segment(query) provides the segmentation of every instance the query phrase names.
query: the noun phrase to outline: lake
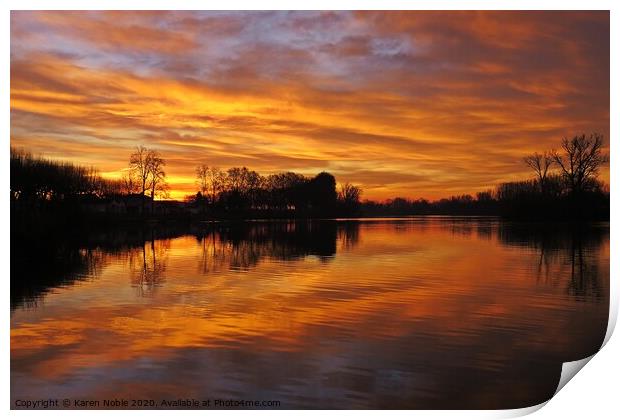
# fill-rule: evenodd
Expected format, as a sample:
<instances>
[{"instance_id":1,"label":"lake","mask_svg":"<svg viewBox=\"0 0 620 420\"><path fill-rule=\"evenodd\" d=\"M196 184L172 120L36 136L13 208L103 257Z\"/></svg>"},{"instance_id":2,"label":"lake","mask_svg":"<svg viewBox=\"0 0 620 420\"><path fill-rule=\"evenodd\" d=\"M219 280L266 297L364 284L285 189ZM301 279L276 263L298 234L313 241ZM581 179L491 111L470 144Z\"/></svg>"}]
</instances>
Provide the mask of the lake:
<instances>
[{"instance_id":1,"label":"lake","mask_svg":"<svg viewBox=\"0 0 620 420\"><path fill-rule=\"evenodd\" d=\"M565 225L506 222L495 218L423 217L402 219L333 220L306 222L262 222L207 224L180 229L170 228L94 232L81 238L27 244L11 249L21 258L11 266L11 405L18 399L154 399L279 400L281 409L318 408L476 408L517 408L539 404L552 396L557 386L562 362L588 357L600 347L606 332L609 304L609 224Z\"/></svg>"}]
</instances>

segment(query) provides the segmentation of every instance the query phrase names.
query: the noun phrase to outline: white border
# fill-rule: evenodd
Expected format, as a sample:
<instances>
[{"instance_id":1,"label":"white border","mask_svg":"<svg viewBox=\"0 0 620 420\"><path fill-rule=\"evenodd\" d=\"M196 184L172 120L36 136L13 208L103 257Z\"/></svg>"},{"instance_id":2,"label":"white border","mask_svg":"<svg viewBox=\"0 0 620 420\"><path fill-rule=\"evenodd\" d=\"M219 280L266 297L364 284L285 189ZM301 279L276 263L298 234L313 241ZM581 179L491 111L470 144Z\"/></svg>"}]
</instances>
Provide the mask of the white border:
<instances>
[{"instance_id":1,"label":"white border","mask_svg":"<svg viewBox=\"0 0 620 420\"><path fill-rule=\"evenodd\" d=\"M1 77L3 144L0 168L0 176L4 191L0 207L1 229L0 248L1 266L4 272L3 280L5 303L2 317L4 330L0 339L2 376L0 380L0 399L4 411L9 411L10 403L10 355L9 334L10 330L9 255L9 168L10 116L10 10L123 9L141 10L146 9L223 10L270 10L274 9L295 10L374 10L402 9L425 10L478 10L482 9L509 10L611 10L611 60L610 149L615 147L617 140L618 106L618 46L619 2L594 0L587 1L495 0L429 0L425 1L407 0L320 0L292 3L281 0L246 1L240 0L229 0L223 3L193 0L152 0L148 1L120 0L91 0L87 2L76 0L46 1L22 0L6 0L2 2L0 20L2 58ZM617 413L617 391L619 364L616 355L620 355L618 339L613 337L582 371L577 380L570 381L562 391L547 404L518 410L489 411L394 411L387 412L361 411L342 413L335 411L262 411L258 412L210 411L186 411L182 415L195 418L229 419L249 415L253 417L288 420L292 415L298 420L313 418L318 415L332 417L344 415L365 418L377 415L409 420L413 416L424 418L472 418L476 419L514 417L535 412L534 418L557 418L577 419L586 416L597 418L609 418L612 413ZM615 250L618 228L612 222L611 233L610 320L606 342L611 335L618 313L618 259ZM12 411L8 414L15 418L32 418L41 415L51 419L81 418L85 413L76 411ZM133 412L90 411L87 416L94 419L116 416L132 416ZM155 419L167 419L178 412L162 411L140 412ZM617 186L618 174L614 169L615 159L612 153L610 185ZM611 214L618 214L619 209L617 195L611 194ZM536 411L546 405L545 409Z\"/></svg>"}]
</instances>

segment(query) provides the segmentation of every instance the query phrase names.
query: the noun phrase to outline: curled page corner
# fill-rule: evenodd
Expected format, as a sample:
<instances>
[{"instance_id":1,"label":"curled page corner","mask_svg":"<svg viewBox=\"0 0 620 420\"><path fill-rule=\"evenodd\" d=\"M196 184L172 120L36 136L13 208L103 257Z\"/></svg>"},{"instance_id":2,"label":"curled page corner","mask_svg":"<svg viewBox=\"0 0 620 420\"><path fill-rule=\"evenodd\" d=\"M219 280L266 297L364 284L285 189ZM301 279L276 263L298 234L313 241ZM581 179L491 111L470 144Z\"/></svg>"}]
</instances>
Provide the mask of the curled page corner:
<instances>
[{"instance_id":1,"label":"curled page corner","mask_svg":"<svg viewBox=\"0 0 620 420\"><path fill-rule=\"evenodd\" d=\"M579 360L577 360L563 363L562 368L560 379L558 385L554 394L554 396L577 374L594 356L594 354L590 356Z\"/></svg>"},{"instance_id":2,"label":"curled page corner","mask_svg":"<svg viewBox=\"0 0 620 420\"><path fill-rule=\"evenodd\" d=\"M549 400L540 403L532 406L521 408L515 409L503 410L494 418L514 418L526 416L535 412L539 410L545 406L549 401Z\"/></svg>"},{"instance_id":3,"label":"curled page corner","mask_svg":"<svg viewBox=\"0 0 620 420\"><path fill-rule=\"evenodd\" d=\"M596 352L592 355L582 359L563 363L560 379L557 387L554 396L591 360L595 356ZM611 337L615 329L618 313L618 302L614 299L614 294L610 293L611 302L610 303L609 318L605 337L601 346L597 353L605 346Z\"/></svg>"},{"instance_id":4,"label":"curled page corner","mask_svg":"<svg viewBox=\"0 0 620 420\"><path fill-rule=\"evenodd\" d=\"M601 348L605 346L611 337L615 328L616 323L618 315L618 304L617 299L615 294L610 291L610 297L611 301L610 302L609 317L607 329L605 337L601 346Z\"/></svg>"}]
</instances>

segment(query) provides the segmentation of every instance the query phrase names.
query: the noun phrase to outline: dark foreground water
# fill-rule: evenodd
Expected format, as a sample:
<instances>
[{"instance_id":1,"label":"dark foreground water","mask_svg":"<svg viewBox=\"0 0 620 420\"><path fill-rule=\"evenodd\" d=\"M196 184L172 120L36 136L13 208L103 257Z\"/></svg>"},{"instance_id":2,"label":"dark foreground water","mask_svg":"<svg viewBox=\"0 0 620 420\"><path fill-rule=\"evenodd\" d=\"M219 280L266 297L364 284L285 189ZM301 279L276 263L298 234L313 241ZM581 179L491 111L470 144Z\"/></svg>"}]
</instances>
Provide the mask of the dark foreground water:
<instances>
[{"instance_id":1,"label":"dark foreground water","mask_svg":"<svg viewBox=\"0 0 620 420\"><path fill-rule=\"evenodd\" d=\"M14 408L16 399L153 399L158 406L163 398L279 400L282 408L516 408L540 403L554 395L563 362L587 357L600 347L607 327L609 296L609 225L563 226L517 224L491 219L431 218L213 225L179 231L158 229L136 232L104 232L81 242L45 244L22 245L11 252L23 254L11 271L11 397Z\"/></svg>"}]
</instances>

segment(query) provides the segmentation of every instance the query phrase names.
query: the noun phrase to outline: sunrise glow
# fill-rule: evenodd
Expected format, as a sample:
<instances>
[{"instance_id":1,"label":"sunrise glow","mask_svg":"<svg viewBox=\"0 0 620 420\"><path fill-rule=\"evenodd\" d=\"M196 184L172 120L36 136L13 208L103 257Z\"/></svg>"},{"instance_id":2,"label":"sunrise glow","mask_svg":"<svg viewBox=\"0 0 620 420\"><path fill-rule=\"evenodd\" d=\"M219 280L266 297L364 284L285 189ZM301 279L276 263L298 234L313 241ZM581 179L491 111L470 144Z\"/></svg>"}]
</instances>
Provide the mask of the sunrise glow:
<instances>
[{"instance_id":1,"label":"sunrise glow","mask_svg":"<svg viewBox=\"0 0 620 420\"><path fill-rule=\"evenodd\" d=\"M99 168L104 176L117 179L127 170L129 153L140 144L159 150L166 160L172 198L179 199L196 191L195 168L199 163L221 167L246 166L264 175L287 170L312 176L321 171L331 172L339 182L351 182L363 187L363 198L382 200L394 196L435 198L490 189L500 182L531 176L521 159L524 154L557 146L562 137L599 131L609 140L609 12L180 12L11 12L11 144L34 153ZM601 179L609 183L608 168L602 168Z\"/></svg>"}]
</instances>

